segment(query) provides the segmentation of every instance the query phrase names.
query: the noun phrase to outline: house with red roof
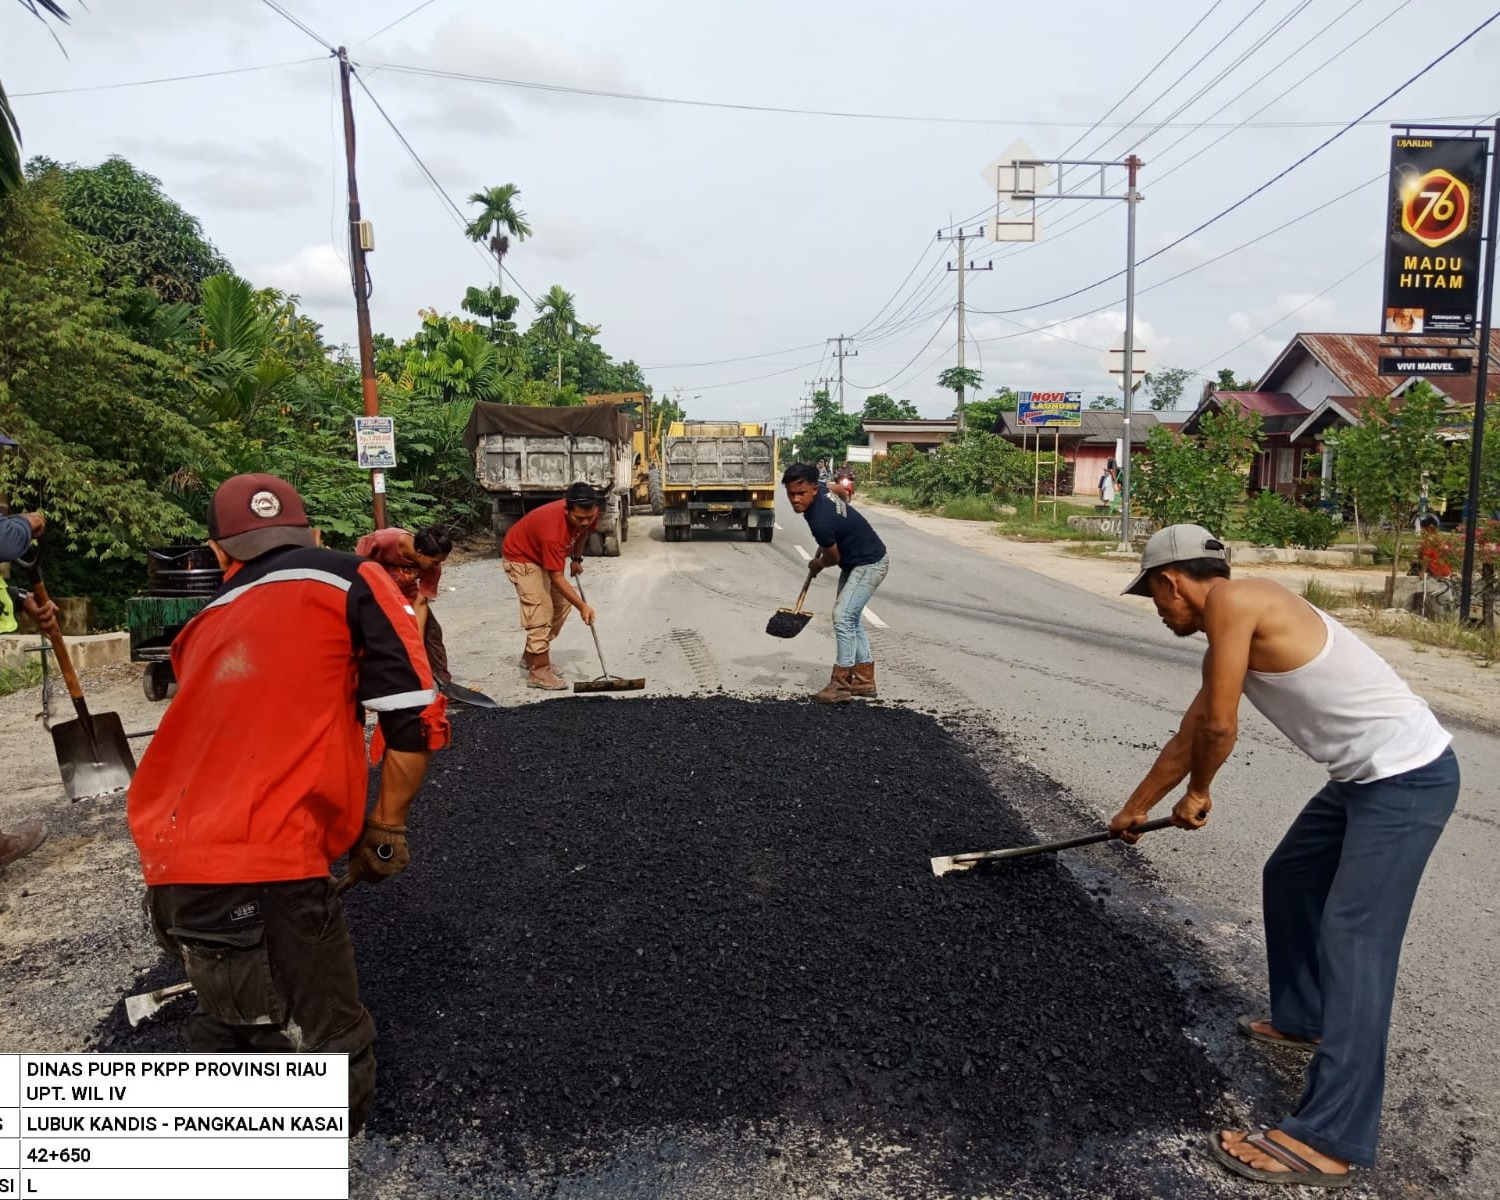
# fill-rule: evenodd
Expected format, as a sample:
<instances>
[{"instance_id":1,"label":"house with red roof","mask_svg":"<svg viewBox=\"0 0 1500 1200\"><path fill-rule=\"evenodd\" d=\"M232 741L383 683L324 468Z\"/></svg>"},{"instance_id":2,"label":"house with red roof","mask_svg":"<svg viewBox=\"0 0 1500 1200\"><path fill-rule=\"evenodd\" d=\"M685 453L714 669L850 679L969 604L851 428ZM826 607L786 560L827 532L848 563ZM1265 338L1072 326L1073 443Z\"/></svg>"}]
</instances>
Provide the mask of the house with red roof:
<instances>
[{"instance_id":1,"label":"house with red roof","mask_svg":"<svg viewBox=\"0 0 1500 1200\"><path fill-rule=\"evenodd\" d=\"M1197 433L1203 416L1233 405L1238 412L1260 412L1264 446L1253 463L1247 483L1251 493L1272 489L1294 499L1313 499L1332 477L1332 458L1325 441L1327 432L1359 423L1364 402L1373 396L1396 399L1420 379L1446 397L1456 411L1473 410L1477 376L1435 373L1394 376L1380 374L1379 358L1397 354L1388 335L1309 333L1294 336L1258 381L1255 391L1208 391L1183 426L1184 433ZM1453 343L1424 338L1403 338L1399 354L1404 357L1453 355ZM1486 405L1500 401L1500 331L1491 332L1489 374Z\"/></svg>"}]
</instances>

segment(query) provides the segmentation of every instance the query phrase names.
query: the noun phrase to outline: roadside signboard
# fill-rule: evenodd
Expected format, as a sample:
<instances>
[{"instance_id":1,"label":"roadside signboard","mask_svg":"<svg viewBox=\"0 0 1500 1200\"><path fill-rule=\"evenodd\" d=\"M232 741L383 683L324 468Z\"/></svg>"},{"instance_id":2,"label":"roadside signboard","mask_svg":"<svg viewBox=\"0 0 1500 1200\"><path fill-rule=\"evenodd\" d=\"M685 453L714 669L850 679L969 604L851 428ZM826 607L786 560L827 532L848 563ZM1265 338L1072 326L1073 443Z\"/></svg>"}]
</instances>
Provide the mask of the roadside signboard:
<instances>
[{"instance_id":1,"label":"roadside signboard","mask_svg":"<svg viewBox=\"0 0 1500 1200\"><path fill-rule=\"evenodd\" d=\"M1430 358L1391 356L1380 356L1379 361L1379 374L1393 376L1423 376L1428 377L1470 375L1474 361L1468 357L1444 358Z\"/></svg>"},{"instance_id":2,"label":"roadside signboard","mask_svg":"<svg viewBox=\"0 0 1500 1200\"><path fill-rule=\"evenodd\" d=\"M1081 427L1082 391L1056 391L1052 392L1032 391L1018 391L1017 425L1021 427L1037 428L1046 427Z\"/></svg>"},{"instance_id":3,"label":"roadside signboard","mask_svg":"<svg viewBox=\"0 0 1500 1200\"><path fill-rule=\"evenodd\" d=\"M1383 334L1473 338L1479 302L1481 219L1488 142L1482 138L1413 136L1393 136L1389 190L1382 329Z\"/></svg>"},{"instance_id":4,"label":"roadside signboard","mask_svg":"<svg viewBox=\"0 0 1500 1200\"><path fill-rule=\"evenodd\" d=\"M355 417L358 467L376 470L391 469L396 466L394 419L390 417L370 416Z\"/></svg>"},{"instance_id":5,"label":"roadside signboard","mask_svg":"<svg viewBox=\"0 0 1500 1200\"><path fill-rule=\"evenodd\" d=\"M852 463L869 463L873 461L873 448L868 445L858 446L849 444L846 448L845 462Z\"/></svg>"}]
</instances>

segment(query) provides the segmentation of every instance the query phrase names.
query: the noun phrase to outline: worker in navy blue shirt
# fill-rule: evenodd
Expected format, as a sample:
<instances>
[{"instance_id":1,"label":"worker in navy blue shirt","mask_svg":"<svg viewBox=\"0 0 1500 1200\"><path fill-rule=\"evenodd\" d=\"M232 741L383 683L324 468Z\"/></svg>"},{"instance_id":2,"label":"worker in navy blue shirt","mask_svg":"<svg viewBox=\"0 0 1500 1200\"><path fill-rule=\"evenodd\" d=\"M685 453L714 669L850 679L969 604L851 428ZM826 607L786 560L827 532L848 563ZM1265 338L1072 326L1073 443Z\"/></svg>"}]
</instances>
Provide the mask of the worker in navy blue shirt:
<instances>
[{"instance_id":1,"label":"worker in navy blue shirt","mask_svg":"<svg viewBox=\"0 0 1500 1200\"><path fill-rule=\"evenodd\" d=\"M874 698L877 694L872 652L862 619L863 611L889 571L887 548L870 525L842 496L831 493L813 464L801 463L788 467L781 479L792 507L804 516L820 550L808 565L814 577L826 567L838 566L840 577L833 618L836 641L836 661L829 683L811 698L818 703L844 703L856 697Z\"/></svg>"}]
</instances>

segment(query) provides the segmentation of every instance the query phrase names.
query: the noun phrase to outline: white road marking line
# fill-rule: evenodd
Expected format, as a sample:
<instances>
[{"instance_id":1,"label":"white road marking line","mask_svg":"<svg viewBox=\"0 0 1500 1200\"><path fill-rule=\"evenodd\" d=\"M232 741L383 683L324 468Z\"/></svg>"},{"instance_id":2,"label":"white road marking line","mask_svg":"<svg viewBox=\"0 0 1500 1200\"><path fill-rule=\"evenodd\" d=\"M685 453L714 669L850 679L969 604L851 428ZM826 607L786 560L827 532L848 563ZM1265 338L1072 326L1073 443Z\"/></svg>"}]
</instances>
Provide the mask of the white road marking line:
<instances>
[{"instance_id":1,"label":"white road marking line","mask_svg":"<svg viewBox=\"0 0 1500 1200\"><path fill-rule=\"evenodd\" d=\"M863 611L863 616L871 625L882 629L889 628L888 624L883 620L870 608L866 607ZM810 561L812 555L798 543L795 548L804 560Z\"/></svg>"}]
</instances>

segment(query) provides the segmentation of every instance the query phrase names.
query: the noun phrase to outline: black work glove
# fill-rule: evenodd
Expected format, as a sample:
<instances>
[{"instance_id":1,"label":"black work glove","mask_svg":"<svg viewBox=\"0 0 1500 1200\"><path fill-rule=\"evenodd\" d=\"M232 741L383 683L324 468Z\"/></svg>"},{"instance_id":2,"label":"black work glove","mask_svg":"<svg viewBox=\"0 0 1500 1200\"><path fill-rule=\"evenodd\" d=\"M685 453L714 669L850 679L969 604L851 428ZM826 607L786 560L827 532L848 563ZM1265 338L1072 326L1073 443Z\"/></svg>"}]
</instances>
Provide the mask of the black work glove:
<instances>
[{"instance_id":1,"label":"black work glove","mask_svg":"<svg viewBox=\"0 0 1500 1200\"><path fill-rule=\"evenodd\" d=\"M405 826L386 825L368 818L358 843L350 853L348 875L352 881L376 884L403 871L408 867L410 858Z\"/></svg>"}]
</instances>

